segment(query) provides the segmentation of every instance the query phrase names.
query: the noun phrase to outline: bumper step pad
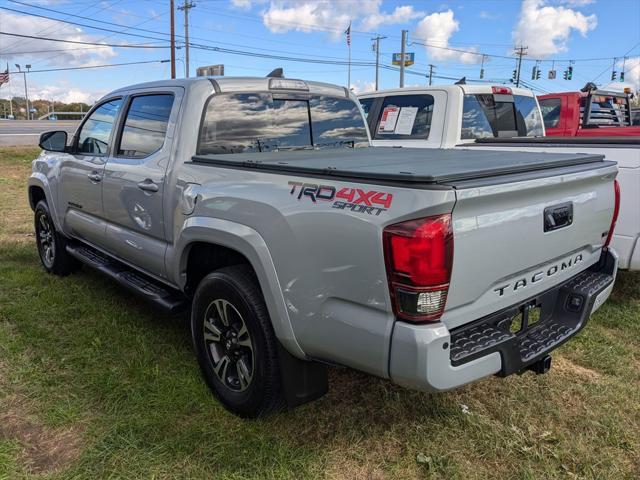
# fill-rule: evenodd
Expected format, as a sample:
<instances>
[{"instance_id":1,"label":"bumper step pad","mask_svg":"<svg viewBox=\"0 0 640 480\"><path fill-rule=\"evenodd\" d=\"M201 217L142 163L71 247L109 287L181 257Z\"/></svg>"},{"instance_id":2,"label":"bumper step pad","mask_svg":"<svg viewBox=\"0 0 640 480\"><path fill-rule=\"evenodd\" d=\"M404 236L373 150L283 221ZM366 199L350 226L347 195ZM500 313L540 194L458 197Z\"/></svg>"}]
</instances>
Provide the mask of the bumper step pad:
<instances>
[{"instance_id":1,"label":"bumper step pad","mask_svg":"<svg viewBox=\"0 0 640 480\"><path fill-rule=\"evenodd\" d=\"M173 289L101 252L86 245L74 244L67 246L67 251L74 257L83 263L101 272L150 302L171 313L177 313L187 308L189 300L179 291Z\"/></svg>"},{"instance_id":2,"label":"bumper step pad","mask_svg":"<svg viewBox=\"0 0 640 480\"><path fill-rule=\"evenodd\" d=\"M565 283L528 300L521 304L504 310L457 329L452 330L451 335L450 357L452 365L457 366L498 351L502 358L502 370L499 375L504 376L521 371L577 333L585 324L592 310L596 296L614 282L614 273L610 268L610 262L603 261L574 277ZM540 319L530 325L528 321L529 311L533 308L540 308ZM511 331L512 324L518 317L522 319L522 327L516 332Z\"/></svg>"}]
</instances>

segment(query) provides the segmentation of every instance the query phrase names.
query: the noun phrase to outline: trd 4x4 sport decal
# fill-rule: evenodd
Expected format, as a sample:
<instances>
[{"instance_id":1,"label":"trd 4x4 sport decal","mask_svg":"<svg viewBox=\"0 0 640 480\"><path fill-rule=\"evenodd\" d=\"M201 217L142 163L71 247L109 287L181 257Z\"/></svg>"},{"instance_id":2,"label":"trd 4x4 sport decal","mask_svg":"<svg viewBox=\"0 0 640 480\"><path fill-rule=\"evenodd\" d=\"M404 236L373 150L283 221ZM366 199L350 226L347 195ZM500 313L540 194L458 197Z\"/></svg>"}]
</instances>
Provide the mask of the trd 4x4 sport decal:
<instances>
[{"instance_id":1,"label":"trd 4x4 sport decal","mask_svg":"<svg viewBox=\"0 0 640 480\"><path fill-rule=\"evenodd\" d=\"M345 210L350 210L356 213L364 213L377 216L381 213L388 210L392 203L393 196L391 193L372 190L371 191L358 188L343 188L338 191L332 186L289 181L288 183L291 187L290 195L296 195L298 200L304 198L308 198L314 203L321 201L333 202L332 207Z\"/></svg>"}]
</instances>

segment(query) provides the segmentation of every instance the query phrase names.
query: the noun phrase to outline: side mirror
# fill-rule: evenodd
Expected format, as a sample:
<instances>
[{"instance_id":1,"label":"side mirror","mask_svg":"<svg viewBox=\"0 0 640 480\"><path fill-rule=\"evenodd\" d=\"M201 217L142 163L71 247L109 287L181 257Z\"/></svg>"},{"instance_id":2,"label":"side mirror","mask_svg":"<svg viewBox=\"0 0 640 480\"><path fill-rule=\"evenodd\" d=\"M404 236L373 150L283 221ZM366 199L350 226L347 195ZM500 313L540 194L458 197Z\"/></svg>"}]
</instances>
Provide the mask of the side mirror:
<instances>
[{"instance_id":1,"label":"side mirror","mask_svg":"<svg viewBox=\"0 0 640 480\"><path fill-rule=\"evenodd\" d=\"M67 143L67 131L48 131L50 132L45 132L40 135L39 144L40 148L44 150L55 152L65 152Z\"/></svg>"}]
</instances>

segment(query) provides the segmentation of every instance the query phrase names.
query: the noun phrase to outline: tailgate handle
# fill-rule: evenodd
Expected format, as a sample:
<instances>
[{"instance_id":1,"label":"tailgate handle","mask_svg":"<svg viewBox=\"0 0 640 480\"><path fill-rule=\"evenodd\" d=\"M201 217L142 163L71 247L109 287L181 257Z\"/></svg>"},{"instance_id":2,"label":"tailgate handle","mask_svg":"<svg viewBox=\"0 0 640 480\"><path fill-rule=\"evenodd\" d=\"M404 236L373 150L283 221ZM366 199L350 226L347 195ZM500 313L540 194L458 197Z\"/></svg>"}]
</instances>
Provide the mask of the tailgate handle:
<instances>
[{"instance_id":1,"label":"tailgate handle","mask_svg":"<svg viewBox=\"0 0 640 480\"><path fill-rule=\"evenodd\" d=\"M566 203L545 208L544 213L544 232L554 231L555 230L566 227L572 224L573 220L573 203L571 202Z\"/></svg>"}]
</instances>

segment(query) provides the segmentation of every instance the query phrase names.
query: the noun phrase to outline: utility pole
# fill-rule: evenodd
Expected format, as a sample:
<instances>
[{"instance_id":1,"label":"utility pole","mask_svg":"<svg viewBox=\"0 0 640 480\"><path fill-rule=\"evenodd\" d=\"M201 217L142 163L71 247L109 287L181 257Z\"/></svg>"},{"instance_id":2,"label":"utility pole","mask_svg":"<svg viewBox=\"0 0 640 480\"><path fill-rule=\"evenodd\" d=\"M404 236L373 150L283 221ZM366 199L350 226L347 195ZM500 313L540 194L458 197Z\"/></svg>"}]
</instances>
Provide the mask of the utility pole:
<instances>
[{"instance_id":1,"label":"utility pole","mask_svg":"<svg viewBox=\"0 0 640 480\"><path fill-rule=\"evenodd\" d=\"M375 90L377 91L379 87L379 62L380 40L387 38L386 36L379 36L379 35L372 39L372 40L376 42L374 45L374 49L376 53L376 57L375 78Z\"/></svg>"},{"instance_id":2,"label":"utility pole","mask_svg":"<svg viewBox=\"0 0 640 480\"><path fill-rule=\"evenodd\" d=\"M184 4L177 9L184 11L184 20L185 42L185 77L189 79L189 19L189 10L195 7L195 3L189 0L184 0Z\"/></svg>"},{"instance_id":3,"label":"utility pole","mask_svg":"<svg viewBox=\"0 0 640 480\"><path fill-rule=\"evenodd\" d=\"M516 47L515 50L515 54L518 55L518 61L516 71L516 87L519 87L520 80L521 68L522 57L525 55L528 48L521 45L520 47Z\"/></svg>"},{"instance_id":4,"label":"utility pole","mask_svg":"<svg viewBox=\"0 0 640 480\"><path fill-rule=\"evenodd\" d=\"M401 45L401 52L400 75L400 80L399 84L400 88L404 87L405 62L405 55L406 37L408 30L402 30Z\"/></svg>"},{"instance_id":5,"label":"utility pole","mask_svg":"<svg viewBox=\"0 0 640 480\"><path fill-rule=\"evenodd\" d=\"M175 9L174 4L174 0L170 0L170 47L171 53L170 57L171 61L171 79L175 79L175 22L174 13Z\"/></svg>"},{"instance_id":6,"label":"utility pole","mask_svg":"<svg viewBox=\"0 0 640 480\"><path fill-rule=\"evenodd\" d=\"M435 67L434 65L430 64L429 65L429 86L433 85L432 84L433 70Z\"/></svg>"}]
</instances>

